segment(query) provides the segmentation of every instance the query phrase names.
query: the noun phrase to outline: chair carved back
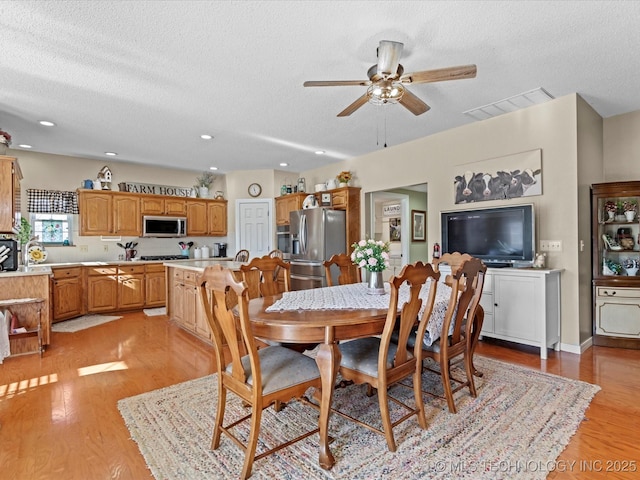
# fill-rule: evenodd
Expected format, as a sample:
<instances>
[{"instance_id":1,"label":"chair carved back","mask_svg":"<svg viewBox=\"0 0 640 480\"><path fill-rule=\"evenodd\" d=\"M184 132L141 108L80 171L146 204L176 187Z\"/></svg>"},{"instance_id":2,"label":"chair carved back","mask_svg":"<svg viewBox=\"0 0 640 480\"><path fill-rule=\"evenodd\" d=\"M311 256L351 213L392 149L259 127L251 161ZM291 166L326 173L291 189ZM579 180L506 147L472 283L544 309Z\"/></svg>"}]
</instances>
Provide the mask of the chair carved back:
<instances>
[{"instance_id":1,"label":"chair carved back","mask_svg":"<svg viewBox=\"0 0 640 480\"><path fill-rule=\"evenodd\" d=\"M262 296L274 295L286 291L290 291L290 265L278 257L266 256L253 258L248 264L240 266L243 278L247 285L249 290L249 298L256 298ZM283 283L282 288L277 278L280 270L282 271Z\"/></svg>"},{"instance_id":2,"label":"chair carved back","mask_svg":"<svg viewBox=\"0 0 640 480\"><path fill-rule=\"evenodd\" d=\"M250 252L246 249L242 249L237 252L235 256L234 261L239 262L246 262L248 261L250 256Z\"/></svg>"},{"instance_id":3,"label":"chair carved back","mask_svg":"<svg viewBox=\"0 0 640 480\"><path fill-rule=\"evenodd\" d=\"M445 277L445 283L451 287L452 281L452 277L460 267L462 263L469 260L473 258L472 256L466 253L454 252L452 253L444 253L440 258L436 259L434 258L432 263L436 271L440 271L440 265L445 264L449 265L451 270L451 274Z\"/></svg>"},{"instance_id":4,"label":"chair carved back","mask_svg":"<svg viewBox=\"0 0 640 480\"><path fill-rule=\"evenodd\" d=\"M362 282L360 268L353 263L349 254L344 253L342 254L334 254L329 260L322 262L325 268L326 278L328 286L332 286L333 282L331 272L332 266L334 265L338 267L340 273L337 279L339 285L358 283Z\"/></svg>"}]
</instances>

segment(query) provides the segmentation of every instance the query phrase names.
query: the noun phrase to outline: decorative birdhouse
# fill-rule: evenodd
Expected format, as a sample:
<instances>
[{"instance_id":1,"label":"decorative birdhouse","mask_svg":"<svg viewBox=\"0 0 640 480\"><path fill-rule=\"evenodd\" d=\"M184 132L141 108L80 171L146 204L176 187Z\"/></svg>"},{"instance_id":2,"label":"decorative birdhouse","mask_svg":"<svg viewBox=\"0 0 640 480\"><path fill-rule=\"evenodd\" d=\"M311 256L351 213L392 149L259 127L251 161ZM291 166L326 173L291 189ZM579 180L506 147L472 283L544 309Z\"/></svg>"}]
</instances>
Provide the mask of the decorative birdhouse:
<instances>
[{"instance_id":1,"label":"decorative birdhouse","mask_svg":"<svg viewBox=\"0 0 640 480\"><path fill-rule=\"evenodd\" d=\"M108 166L104 166L98 173L97 177L99 181L100 180L103 190L111 190L112 175L111 171Z\"/></svg>"}]
</instances>

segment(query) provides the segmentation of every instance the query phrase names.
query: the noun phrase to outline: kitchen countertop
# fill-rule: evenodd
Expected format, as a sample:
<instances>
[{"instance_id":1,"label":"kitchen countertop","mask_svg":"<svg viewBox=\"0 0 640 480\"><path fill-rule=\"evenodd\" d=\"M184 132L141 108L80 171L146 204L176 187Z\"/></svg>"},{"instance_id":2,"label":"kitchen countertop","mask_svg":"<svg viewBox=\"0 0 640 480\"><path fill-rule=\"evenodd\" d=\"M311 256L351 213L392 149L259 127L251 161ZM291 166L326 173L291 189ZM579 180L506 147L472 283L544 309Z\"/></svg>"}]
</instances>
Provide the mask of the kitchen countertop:
<instances>
[{"instance_id":1,"label":"kitchen countertop","mask_svg":"<svg viewBox=\"0 0 640 480\"><path fill-rule=\"evenodd\" d=\"M240 266L246 264L245 262L236 262L231 259L226 260L222 259L209 258L209 259L188 260L174 261L168 261L164 262L165 266L201 272L208 266L216 265L218 264L233 270L239 270Z\"/></svg>"},{"instance_id":2,"label":"kitchen countertop","mask_svg":"<svg viewBox=\"0 0 640 480\"><path fill-rule=\"evenodd\" d=\"M214 258L194 260L195 259L163 260L114 261L90 261L57 263L51 263L23 266L14 271L0 271L0 278L20 276L39 275L48 275L52 274L52 269L88 266L126 266L134 264L155 264L159 263L170 266L185 266L185 268L195 269L199 271L203 270L204 266L211 264L221 263L226 266L232 264L236 264L231 257L223 257L219 258Z\"/></svg>"}]
</instances>

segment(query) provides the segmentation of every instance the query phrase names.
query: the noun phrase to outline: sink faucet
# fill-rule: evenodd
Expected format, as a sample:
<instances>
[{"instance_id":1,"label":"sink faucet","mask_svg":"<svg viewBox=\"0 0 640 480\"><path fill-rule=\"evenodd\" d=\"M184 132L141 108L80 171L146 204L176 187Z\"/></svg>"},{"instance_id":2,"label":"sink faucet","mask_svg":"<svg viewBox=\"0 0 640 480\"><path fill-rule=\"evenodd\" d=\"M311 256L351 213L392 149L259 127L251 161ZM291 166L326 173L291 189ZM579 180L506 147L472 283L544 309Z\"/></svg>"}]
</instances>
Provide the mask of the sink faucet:
<instances>
[{"instance_id":1,"label":"sink faucet","mask_svg":"<svg viewBox=\"0 0 640 480\"><path fill-rule=\"evenodd\" d=\"M22 247L23 251L22 250L23 260L23 265L28 266L29 266L31 262L32 264L30 256L28 254L29 248L35 245L40 245L40 242L38 240L38 236L33 236L35 237L31 237L29 241Z\"/></svg>"}]
</instances>

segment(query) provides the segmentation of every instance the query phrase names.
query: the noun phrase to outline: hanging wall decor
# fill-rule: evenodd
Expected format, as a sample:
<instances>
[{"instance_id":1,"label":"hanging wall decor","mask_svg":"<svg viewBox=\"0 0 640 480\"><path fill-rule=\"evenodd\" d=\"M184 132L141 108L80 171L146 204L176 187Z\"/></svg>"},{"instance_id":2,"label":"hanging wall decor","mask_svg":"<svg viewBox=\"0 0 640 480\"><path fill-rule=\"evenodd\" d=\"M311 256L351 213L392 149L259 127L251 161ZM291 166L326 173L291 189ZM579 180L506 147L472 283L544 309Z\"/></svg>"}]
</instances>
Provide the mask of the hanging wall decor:
<instances>
[{"instance_id":1,"label":"hanging wall decor","mask_svg":"<svg viewBox=\"0 0 640 480\"><path fill-rule=\"evenodd\" d=\"M506 156L460 165L459 172L454 178L454 187L455 203L458 204L492 200L503 200L527 196L542 195L541 149Z\"/></svg>"}]
</instances>

